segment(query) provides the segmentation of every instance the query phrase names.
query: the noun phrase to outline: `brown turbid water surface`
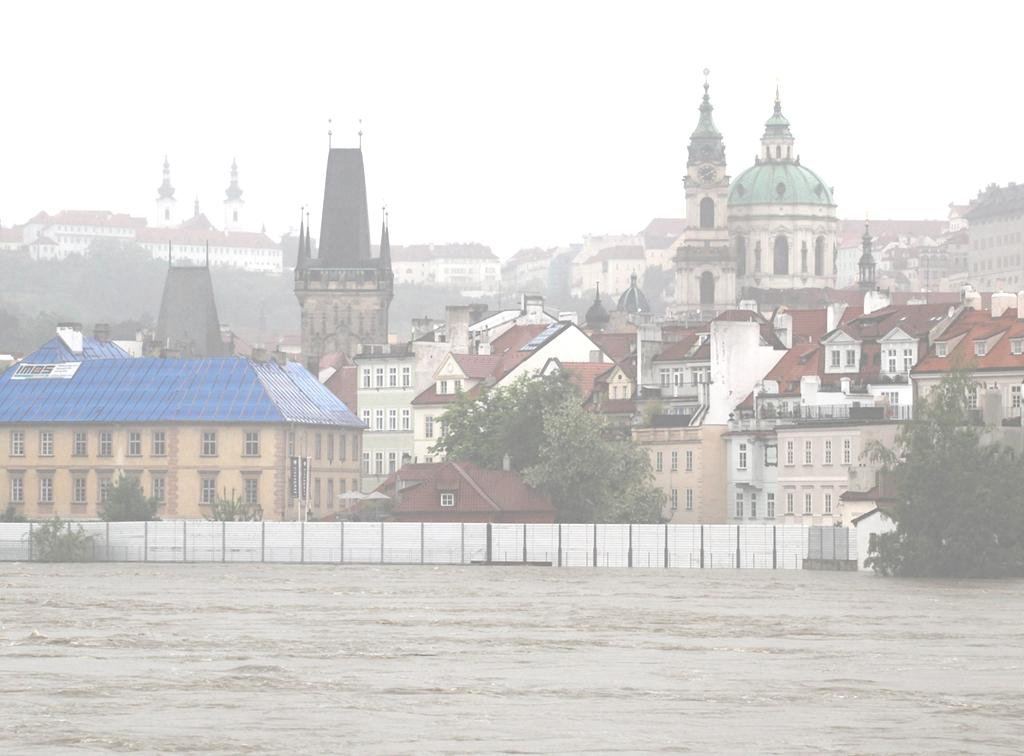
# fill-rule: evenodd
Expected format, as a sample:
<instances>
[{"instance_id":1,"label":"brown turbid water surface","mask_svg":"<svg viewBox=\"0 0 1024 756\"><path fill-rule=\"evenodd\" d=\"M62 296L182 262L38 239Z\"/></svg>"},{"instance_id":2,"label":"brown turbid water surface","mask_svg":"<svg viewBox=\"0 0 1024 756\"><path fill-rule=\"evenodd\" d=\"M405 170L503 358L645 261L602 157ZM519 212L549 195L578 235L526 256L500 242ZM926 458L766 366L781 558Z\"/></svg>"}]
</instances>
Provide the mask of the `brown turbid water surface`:
<instances>
[{"instance_id":1,"label":"brown turbid water surface","mask_svg":"<svg viewBox=\"0 0 1024 756\"><path fill-rule=\"evenodd\" d=\"M233 753L582 753L586 752L799 753L1017 753L1024 741L1024 583L896 581L863 574L748 570L646 570L458 567L195 564L0 564L0 753L178 752Z\"/></svg>"}]
</instances>

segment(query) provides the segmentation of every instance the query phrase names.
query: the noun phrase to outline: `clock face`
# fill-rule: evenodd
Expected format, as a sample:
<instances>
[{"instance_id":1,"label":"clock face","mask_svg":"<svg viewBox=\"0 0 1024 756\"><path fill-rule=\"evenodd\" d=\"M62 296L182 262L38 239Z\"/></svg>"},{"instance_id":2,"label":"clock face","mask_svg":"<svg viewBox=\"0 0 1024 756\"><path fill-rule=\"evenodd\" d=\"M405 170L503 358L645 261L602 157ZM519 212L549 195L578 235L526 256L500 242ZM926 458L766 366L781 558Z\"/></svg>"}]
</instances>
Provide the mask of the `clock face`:
<instances>
[{"instance_id":1,"label":"clock face","mask_svg":"<svg viewBox=\"0 0 1024 756\"><path fill-rule=\"evenodd\" d=\"M710 183L715 180L717 173L715 169L712 166L706 165L699 169L699 175L702 181L706 183Z\"/></svg>"}]
</instances>

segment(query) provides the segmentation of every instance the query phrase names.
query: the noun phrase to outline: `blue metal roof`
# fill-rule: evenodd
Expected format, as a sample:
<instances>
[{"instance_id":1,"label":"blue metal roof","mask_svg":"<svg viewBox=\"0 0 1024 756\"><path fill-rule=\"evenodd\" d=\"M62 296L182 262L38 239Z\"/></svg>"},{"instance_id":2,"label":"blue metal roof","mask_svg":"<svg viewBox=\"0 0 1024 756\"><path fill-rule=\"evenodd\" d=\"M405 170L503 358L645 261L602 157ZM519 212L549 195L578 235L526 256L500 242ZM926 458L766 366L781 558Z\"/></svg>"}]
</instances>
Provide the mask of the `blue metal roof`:
<instances>
[{"instance_id":1,"label":"blue metal roof","mask_svg":"<svg viewBox=\"0 0 1024 756\"><path fill-rule=\"evenodd\" d=\"M110 341L101 341L92 337L83 337L83 347L82 352L76 353L71 351L59 336L55 336L40 347L34 352L24 358L23 362L34 364L52 364L97 359L130 358L129 354L116 344Z\"/></svg>"},{"instance_id":2,"label":"blue metal roof","mask_svg":"<svg viewBox=\"0 0 1024 756\"><path fill-rule=\"evenodd\" d=\"M274 362L258 363L239 357L198 359L125 358L83 360L71 378L36 378L12 380L17 364L0 375L0 423L140 423L207 422L294 423L362 428L364 424L334 395L297 362L282 366Z\"/></svg>"}]
</instances>

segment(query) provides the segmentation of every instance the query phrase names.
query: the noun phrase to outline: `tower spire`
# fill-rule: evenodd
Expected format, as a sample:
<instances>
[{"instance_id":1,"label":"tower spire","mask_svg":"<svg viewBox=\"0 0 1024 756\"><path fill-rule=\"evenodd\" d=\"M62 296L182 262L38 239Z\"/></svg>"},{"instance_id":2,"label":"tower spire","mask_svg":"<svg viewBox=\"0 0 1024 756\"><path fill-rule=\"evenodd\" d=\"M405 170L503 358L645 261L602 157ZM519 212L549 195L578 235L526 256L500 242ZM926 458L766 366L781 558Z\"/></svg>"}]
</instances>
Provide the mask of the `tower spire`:
<instances>
[{"instance_id":1,"label":"tower spire","mask_svg":"<svg viewBox=\"0 0 1024 756\"><path fill-rule=\"evenodd\" d=\"M864 232L862 238L862 254L858 262L859 274L859 285L861 289L873 289L876 284L876 264L873 257L872 250L872 238L870 233L869 222L866 216Z\"/></svg>"},{"instance_id":2,"label":"tower spire","mask_svg":"<svg viewBox=\"0 0 1024 756\"><path fill-rule=\"evenodd\" d=\"M706 67L703 71L704 77L704 94L699 108L700 114L697 126L691 135L688 152L688 165L704 162L714 162L725 163L723 137L714 123L712 115L713 111L709 93L709 78L710 70Z\"/></svg>"},{"instance_id":3,"label":"tower spire","mask_svg":"<svg viewBox=\"0 0 1024 756\"><path fill-rule=\"evenodd\" d=\"M380 249L378 264L379 269L390 272L391 268L391 255L388 224L388 214L385 204L382 208L382 227Z\"/></svg>"},{"instance_id":4,"label":"tower spire","mask_svg":"<svg viewBox=\"0 0 1024 756\"><path fill-rule=\"evenodd\" d=\"M308 259L305 254L305 218L304 213L300 209L300 229L298 243L296 270L306 269L308 263Z\"/></svg>"}]
</instances>

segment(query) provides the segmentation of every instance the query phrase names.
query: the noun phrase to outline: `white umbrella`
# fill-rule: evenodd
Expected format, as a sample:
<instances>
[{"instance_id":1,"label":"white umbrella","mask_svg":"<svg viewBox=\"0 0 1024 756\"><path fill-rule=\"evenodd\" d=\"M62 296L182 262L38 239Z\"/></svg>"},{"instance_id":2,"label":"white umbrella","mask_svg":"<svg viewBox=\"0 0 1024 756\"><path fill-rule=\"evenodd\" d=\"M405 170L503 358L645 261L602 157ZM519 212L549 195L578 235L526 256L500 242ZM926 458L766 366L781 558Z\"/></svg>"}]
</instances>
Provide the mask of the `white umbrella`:
<instances>
[{"instance_id":1,"label":"white umbrella","mask_svg":"<svg viewBox=\"0 0 1024 756\"><path fill-rule=\"evenodd\" d=\"M374 491L361 497L366 500L390 500L390 497L378 491Z\"/></svg>"},{"instance_id":2,"label":"white umbrella","mask_svg":"<svg viewBox=\"0 0 1024 756\"><path fill-rule=\"evenodd\" d=\"M348 492L337 495L337 498L347 500L360 500L366 498L361 492L352 490Z\"/></svg>"}]
</instances>

